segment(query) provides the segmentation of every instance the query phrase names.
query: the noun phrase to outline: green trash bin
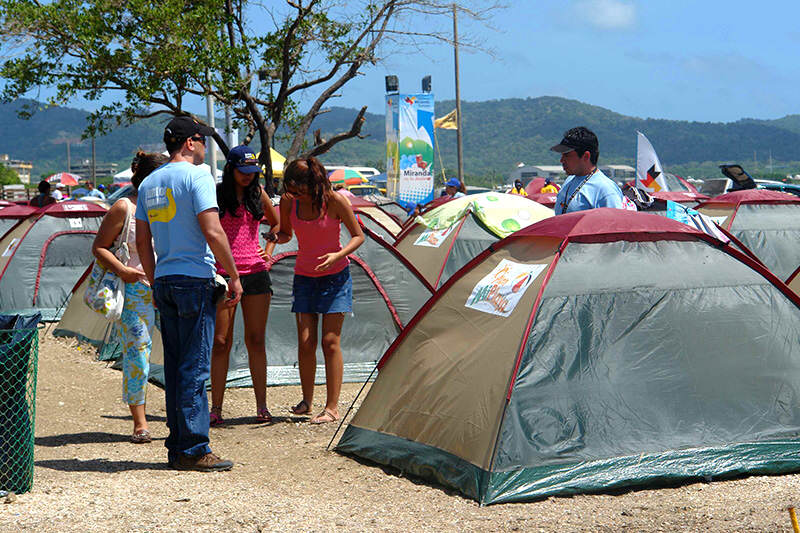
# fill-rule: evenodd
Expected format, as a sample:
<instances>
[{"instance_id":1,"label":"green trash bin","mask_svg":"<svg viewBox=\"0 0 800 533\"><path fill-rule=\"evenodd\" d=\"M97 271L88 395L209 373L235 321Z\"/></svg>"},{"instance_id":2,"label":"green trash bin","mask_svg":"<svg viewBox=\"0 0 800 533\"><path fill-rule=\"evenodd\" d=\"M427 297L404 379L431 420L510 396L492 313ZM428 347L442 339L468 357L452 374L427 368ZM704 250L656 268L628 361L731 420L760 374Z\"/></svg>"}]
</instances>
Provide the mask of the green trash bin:
<instances>
[{"instance_id":1,"label":"green trash bin","mask_svg":"<svg viewBox=\"0 0 800 533\"><path fill-rule=\"evenodd\" d=\"M29 315L0 315L0 490L21 493L30 491L33 482L34 448L35 394L36 390L38 358L38 334L37 325L41 318L41 314Z\"/></svg>"}]
</instances>

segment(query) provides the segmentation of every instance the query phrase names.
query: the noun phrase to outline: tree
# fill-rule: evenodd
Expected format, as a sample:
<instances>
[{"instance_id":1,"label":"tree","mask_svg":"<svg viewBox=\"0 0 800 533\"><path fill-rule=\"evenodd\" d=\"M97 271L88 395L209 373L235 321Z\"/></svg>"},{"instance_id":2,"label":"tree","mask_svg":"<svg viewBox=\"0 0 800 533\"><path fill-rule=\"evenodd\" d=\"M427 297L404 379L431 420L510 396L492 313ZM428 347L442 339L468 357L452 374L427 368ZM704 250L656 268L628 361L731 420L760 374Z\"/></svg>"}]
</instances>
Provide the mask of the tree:
<instances>
[{"instance_id":1,"label":"tree","mask_svg":"<svg viewBox=\"0 0 800 533\"><path fill-rule=\"evenodd\" d=\"M18 175L16 171L0 163L0 185L20 184L21 182Z\"/></svg>"},{"instance_id":2,"label":"tree","mask_svg":"<svg viewBox=\"0 0 800 533\"><path fill-rule=\"evenodd\" d=\"M118 125L161 114L192 115L186 108L208 94L232 110L236 125L246 128L245 144L257 135L262 147L271 146L277 131L291 131L288 159L322 154L343 140L359 137L366 107L361 108L348 131L308 146L306 136L314 118L325 112L324 105L364 68L378 63L387 51L406 44L420 45L432 39L449 41L449 32L419 30L419 26L446 28L454 3L437 0L292 0L266 7L256 0L53 0L45 4L37 0L0 0L0 46L6 59L0 68L0 75L6 82L0 98L9 102L44 86L57 90L50 103L63 104L78 96L94 101L112 92L118 99L93 113L85 135L96 135ZM493 0L475 0L470 8L459 6L462 13L482 21L498 6ZM269 150L262 149L260 159L267 170L267 184L272 184ZM301 113L298 103L301 95L312 104ZM226 154L228 147L218 134L214 139ZM477 46L475 42L459 42L460 46Z\"/></svg>"}]
</instances>

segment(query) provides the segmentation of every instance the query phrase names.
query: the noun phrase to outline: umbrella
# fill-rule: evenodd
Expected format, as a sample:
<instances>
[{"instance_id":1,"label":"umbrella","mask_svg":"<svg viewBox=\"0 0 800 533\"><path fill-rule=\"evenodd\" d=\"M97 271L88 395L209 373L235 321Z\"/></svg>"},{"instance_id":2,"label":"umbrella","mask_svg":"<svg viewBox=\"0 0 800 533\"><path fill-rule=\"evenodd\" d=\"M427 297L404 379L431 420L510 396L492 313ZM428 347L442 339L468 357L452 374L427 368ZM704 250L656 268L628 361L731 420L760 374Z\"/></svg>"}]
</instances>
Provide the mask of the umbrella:
<instances>
[{"instance_id":1,"label":"umbrella","mask_svg":"<svg viewBox=\"0 0 800 533\"><path fill-rule=\"evenodd\" d=\"M47 181L53 183L60 183L67 186L78 186L78 181L84 179L78 175L70 173L65 172L61 172L52 175L47 178Z\"/></svg>"},{"instance_id":2,"label":"umbrella","mask_svg":"<svg viewBox=\"0 0 800 533\"><path fill-rule=\"evenodd\" d=\"M353 185L359 185L363 183L368 183L368 180L358 171L351 169L338 169L329 173L328 175L330 182L334 185L341 184L346 186Z\"/></svg>"}]
</instances>

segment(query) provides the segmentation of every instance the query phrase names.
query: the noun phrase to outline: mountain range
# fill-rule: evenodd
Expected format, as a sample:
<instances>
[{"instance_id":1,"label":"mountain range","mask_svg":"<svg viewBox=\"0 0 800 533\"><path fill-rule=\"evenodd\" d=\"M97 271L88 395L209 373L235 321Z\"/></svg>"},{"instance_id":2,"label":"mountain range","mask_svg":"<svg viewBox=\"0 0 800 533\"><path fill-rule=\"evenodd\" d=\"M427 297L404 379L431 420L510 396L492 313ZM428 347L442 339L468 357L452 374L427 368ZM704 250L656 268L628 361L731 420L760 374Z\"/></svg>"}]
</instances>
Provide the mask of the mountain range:
<instances>
[{"instance_id":1,"label":"mountain range","mask_svg":"<svg viewBox=\"0 0 800 533\"><path fill-rule=\"evenodd\" d=\"M800 115L791 115L775 120L743 119L728 123L694 122L625 116L607 109L564 98L544 96L533 98L462 102L464 162L465 172L472 175L505 177L518 163L548 165L558 164L558 155L548 150L571 126L584 125L596 132L600 142L601 162L635 164L637 130L645 133L655 148L665 169L673 171L735 161L752 169L754 158L762 168L768 158L778 166L799 167L800 151ZM89 140L80 141L89 112L66 107L42 108L29 119L19 119L16 114L25 101L17 101L0 105L0 154L7 153L11 158L34 161L34 177L66 168L66 142L70 141L70 156L72 164L92 156ZM115 131L96 139L96 157L99 162L115 162L125 169L137 147L156 149L161 148L161 137L167 117L155 117ZM363 139L352 139L338 144L320 159L325 163L383 167L385 150L385 123L382 109L366 115L362 131ZM323 138L349 129L357 110L333 107L316 119L310 131L320 128ZM436 130L442 163L450 170L456 166L456 131ZM444 100L436 103L436 116L442 116L455 108L454 100ZM276 149L284 148L279 141Z\"/></svg>"}]
</instances>

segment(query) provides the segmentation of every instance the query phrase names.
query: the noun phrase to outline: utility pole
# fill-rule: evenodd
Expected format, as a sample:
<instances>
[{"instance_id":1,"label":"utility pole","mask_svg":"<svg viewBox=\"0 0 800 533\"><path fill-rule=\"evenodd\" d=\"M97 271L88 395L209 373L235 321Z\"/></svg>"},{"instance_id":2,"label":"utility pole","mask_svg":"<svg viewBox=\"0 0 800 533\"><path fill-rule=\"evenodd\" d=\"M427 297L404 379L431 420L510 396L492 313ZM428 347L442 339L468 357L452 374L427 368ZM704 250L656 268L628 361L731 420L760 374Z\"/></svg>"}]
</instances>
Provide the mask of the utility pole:
<instances>
[{"instance_id":1,"label":"utility pole","mask_svg":"<svg viewBox=\"0 0 800 533\"><path fill-rule=\"evenodd\" d=\"M212 176L216 183L217 177L216 144L215 140L212 138L207 141L207 148L209 153L208 162ZM214 99L212 95L208 93L207 98L207 123L210 128L215 128L214 113ZM210 76L209 78L209 84L210 82Z\"/></svg>"},{"instance_id":2,"label":"utility pole","mask_svg":"<svg viewBox=\"0 0 800 533\"><path fill-rule=\"evenodd\" d=\"M95 138L93 135L91 138L91 178L92 182L96 184L96 157L95 142Z\"/></svg>"},{"instance_id":3,"label":"utility pole","mask_svg":"<svg viewBox=\"0 0 800 533\"><path fill-rule=\"evenodd\" d=\"M460 96L459 73L458 44L457 9L457 4L453 2L453 29L455 76L455 91L457 123L457 156L458 178L462 184L466 185L464 181L463 168L463 154L462 131L463 122L462 117Z\"/></svg>"},{"instance_id":4,"label":"utility pole","mask_svg":"<svg viewBox=\"0 0 800 533\"><path fill-rule=\"evenodd\" d=\"M66 139L66 150L67 166L66 171L69 173L71 171L70 156L70 144L69 139Z\"/></svg>"}]
</instances>

